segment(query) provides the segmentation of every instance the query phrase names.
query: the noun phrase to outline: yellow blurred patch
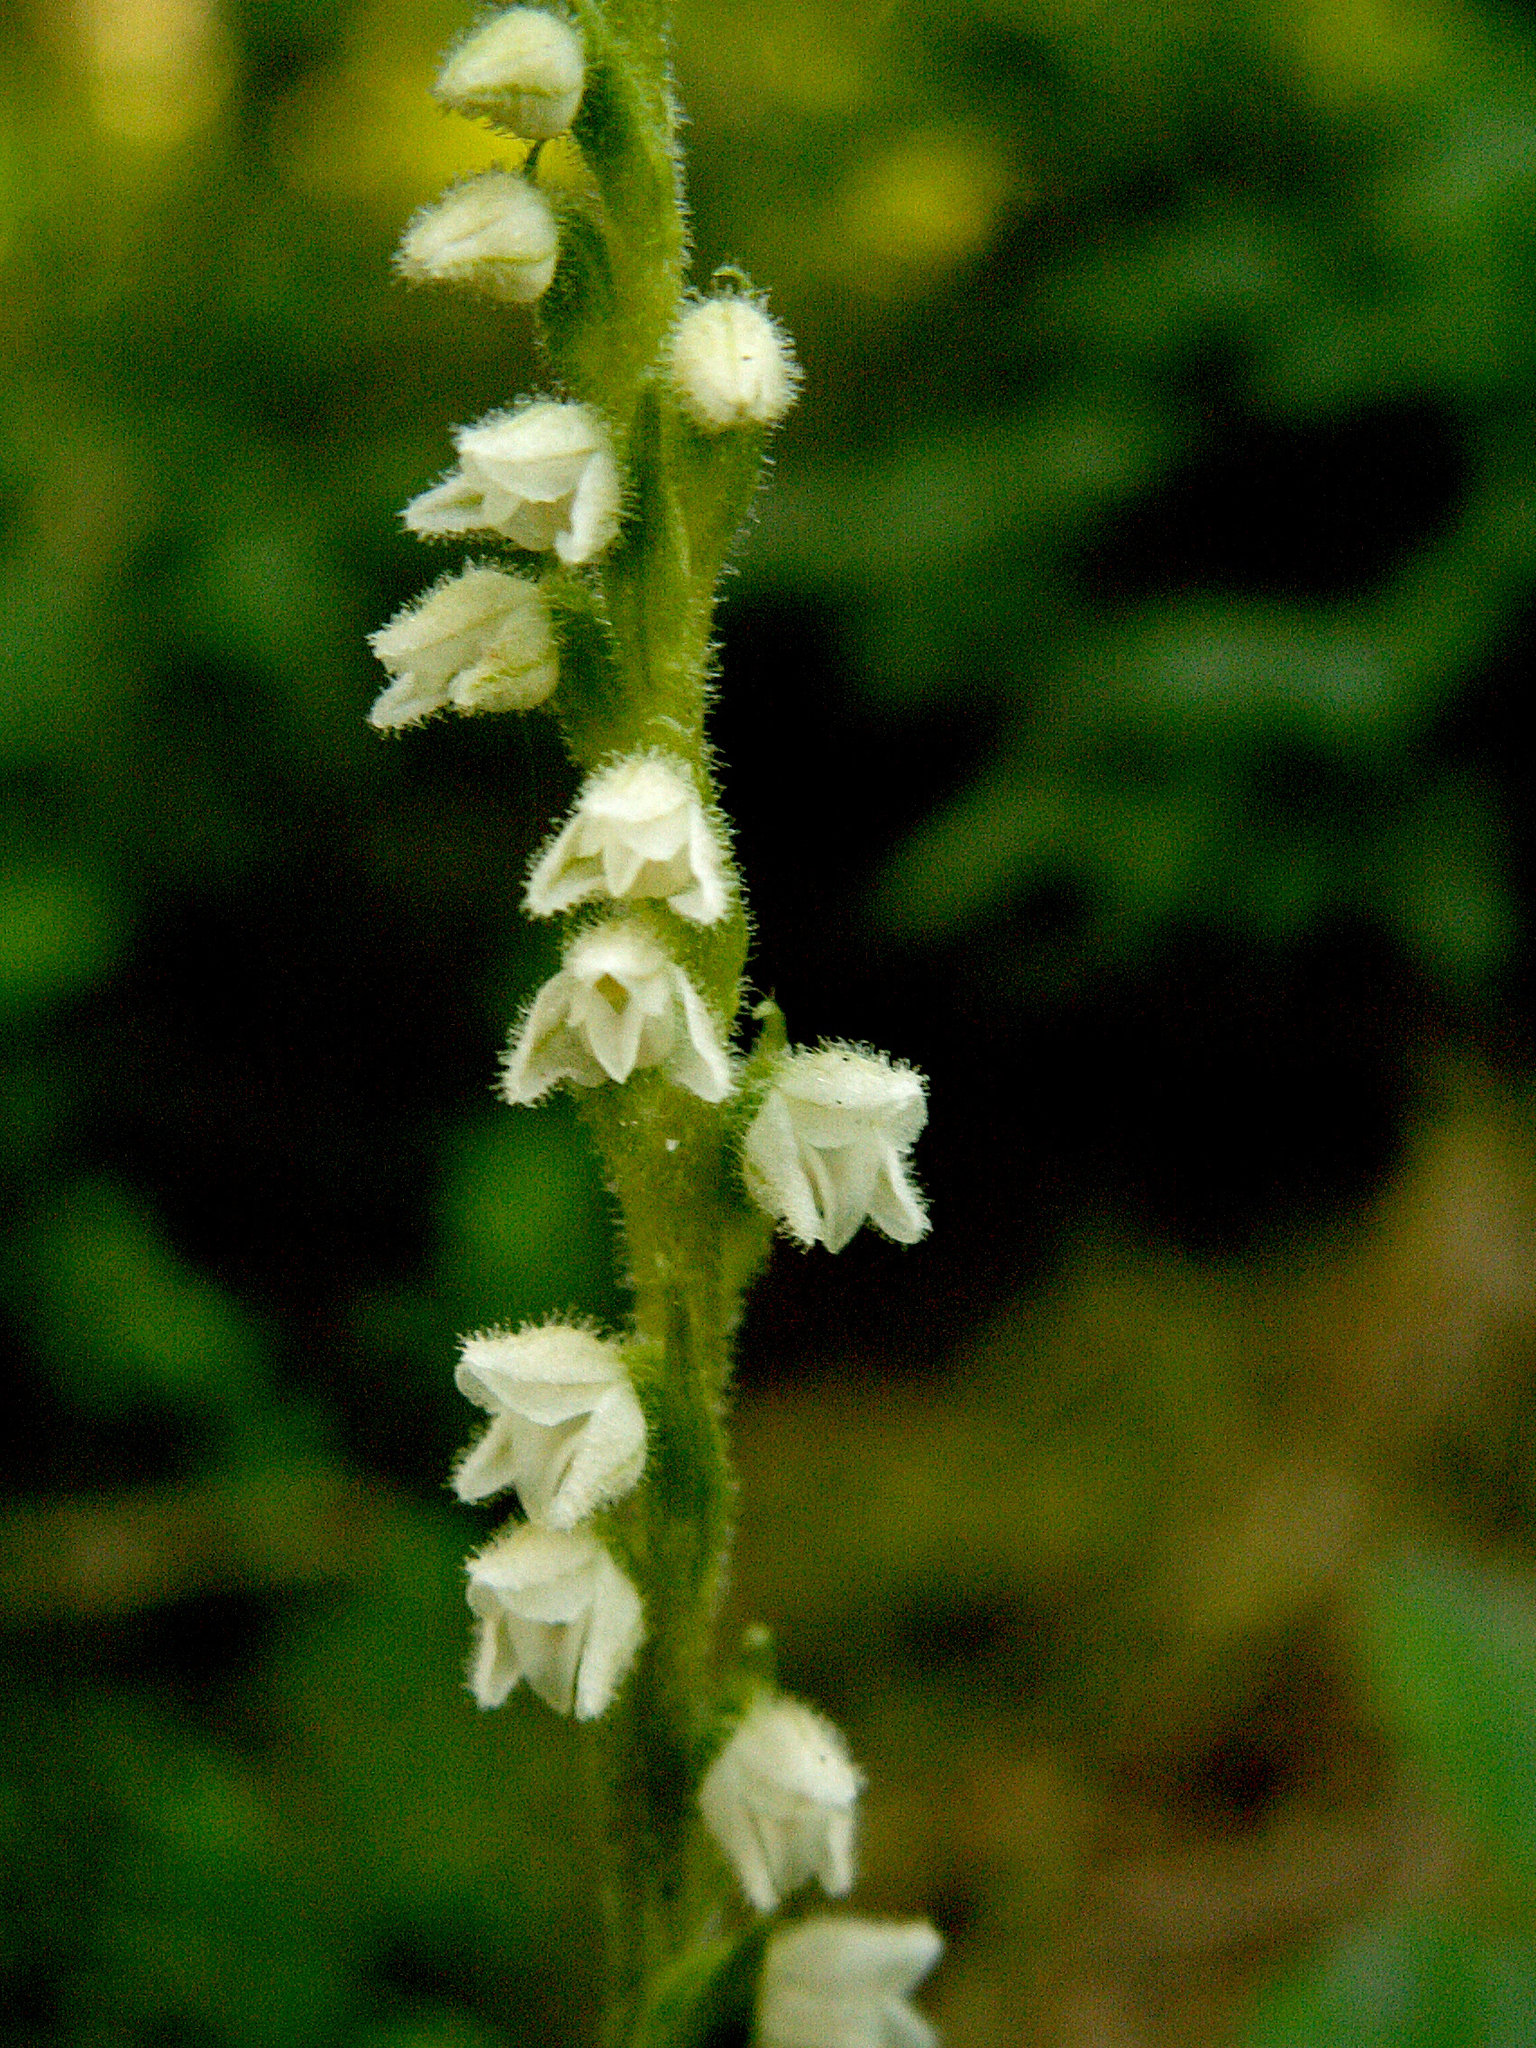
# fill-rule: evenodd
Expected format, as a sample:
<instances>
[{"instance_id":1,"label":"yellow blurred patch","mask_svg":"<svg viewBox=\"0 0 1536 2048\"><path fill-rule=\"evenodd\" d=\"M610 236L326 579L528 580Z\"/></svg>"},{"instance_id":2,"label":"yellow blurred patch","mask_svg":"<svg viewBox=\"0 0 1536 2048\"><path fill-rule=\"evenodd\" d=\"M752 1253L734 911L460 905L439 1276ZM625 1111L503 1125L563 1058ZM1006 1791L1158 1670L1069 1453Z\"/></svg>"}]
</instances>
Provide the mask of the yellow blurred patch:
<instances>
[{"instance_id":1,"label":"yellow blurred patch","mask_svg":"<svg viewBox=\"0 0 1536 2048\"><path fill-rule=\"evenodd\" d=\"M908 282L915 273L944 271L979 255L989 243L1003 207L1017 204L1023 195L1021 182L1004 142L990 131L943 128L911 133L855 169L844 184L828 226L827 240L838 252L840 268L853 269L857 282L877 291Z\"/></svg>"},{"instance_id":2,"label":"yellow blurred patch","mask_svg":"<svg viewBox=\"0 0 1536 2048\"><path fill-rule=\"evenodd\" d=\"M80 55L89 77L89 106L98 128L125 140L160 147L171 146L209 123L222 105L233 82L232 52L226 28L211 0L74 0L74 22Z\"/></svg>"}]
</instances>

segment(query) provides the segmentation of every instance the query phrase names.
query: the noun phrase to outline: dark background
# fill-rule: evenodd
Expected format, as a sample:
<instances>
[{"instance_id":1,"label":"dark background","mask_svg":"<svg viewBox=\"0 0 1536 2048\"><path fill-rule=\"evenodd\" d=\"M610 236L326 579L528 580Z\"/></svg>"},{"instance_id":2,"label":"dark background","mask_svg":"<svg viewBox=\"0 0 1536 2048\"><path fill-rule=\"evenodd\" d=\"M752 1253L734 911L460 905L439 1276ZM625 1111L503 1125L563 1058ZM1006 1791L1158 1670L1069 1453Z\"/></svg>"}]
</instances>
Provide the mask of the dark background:
<instances>
[{"instance_id":1,"label":"dark background","mask_svg":"<svg viewBox=\"0 0 1536 2048\"><path fill-rule=\"evenodd\" d=\"M835 1262L778 1251L742 1337L740 1614L771 1617L789 1681L839 1716L870 1773L862 1905L935 1917L952 1942L931 2002L953 2044L1520 2042L1536 2032L1532 1318L1536 1305L1530 694L1536 570L1536 28L1521 8L1376 0L1139 6L1116 0L687 0L677 36L700 276L732 259L770 288L808 374L722 613L717 742L757 926L752 971L794 1032L886 1046L930 1075L930 1241L905 1253L866 1234ZM523 1699L482 1720L462 1693L461 1557L489 1525L448 1503L445 1471L472 1422L451 1387L455 1332L560 1310L619 1316L606 1198L569 1105L512 1114L489 1095L506 1023L553 957L516 909L528 860L574 780L541 720L446 722L383 744L362 723L379 678L363 639L438 571L395 515L448 461L448 429L538 383L526 319L393 283L389 255L408 213L498 146L426 99L435 56L466 18L452 0L6 0L0 85L0 980L8 1506L0 1523L0 1866L7 2043L437 2048L585 2037L594 1970L569 1731Z\"/></svg>"}]
</instances>

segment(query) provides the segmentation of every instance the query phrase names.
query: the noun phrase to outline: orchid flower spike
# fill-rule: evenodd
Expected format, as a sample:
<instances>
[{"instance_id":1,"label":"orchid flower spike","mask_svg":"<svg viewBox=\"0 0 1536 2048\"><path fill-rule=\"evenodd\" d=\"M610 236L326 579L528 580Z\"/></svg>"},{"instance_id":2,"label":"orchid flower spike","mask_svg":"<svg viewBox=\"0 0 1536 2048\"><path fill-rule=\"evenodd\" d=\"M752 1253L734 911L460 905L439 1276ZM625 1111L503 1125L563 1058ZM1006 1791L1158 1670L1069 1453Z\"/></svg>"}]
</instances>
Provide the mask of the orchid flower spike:
<instances>
[{"instance_id":1,"label":"orchid flower spike","mask_svg":"<svg viewBox=\"0 0 1536 2048\"><path fill-rule=\"evenodd\" d=\"M519 547L537 551L553 550L567 566L590 562L607 547L619 529L620 486L608 432L599 414L587 405L540 399L510 413L493 414L453 436L461 465L443 481L414 499L403 512L407 528L425 538L495 531Z\"/></svg>"},{"instance_id":2,"label":"orchid flower spike","mask_svg":"<svg viewBox=\"0 0 1536 2048\"><path fill-rule=\"evenodd\" d=\"M533 916L549 916L595 899L663 898L680 917L702 925L715 924L726 911L727 891L722 849L687 767L656 756L634 756L591 776L581 791L571 817L535 863L524 904Z\"/></svg>"},{"instance_id":3,"label":"orchid flower spike","mask_svg":"<svg viewBox=\"0 0 1536 2048\"><path fill-rule=\"evenodd\" d=\"M804 1246L821 1243L834 1254L846 1246L866 1219L898 1243L916 1243L930 1227L922 1199L908 1172L907 1157L927 1118L923 1077L884 1056L838 1045L816 1050L793 1049L780 1056L762 1105L742 1140L742 1176L752 1198Z\"/></svg>"},{"instance_id":4,"label":"orchid flower spike","mask_svg":"<svg viewBox=\"0 0 1536 2048\"><path fill-rule=\"evenodd\" d=\"M757 2048L937 2048L938 2036L909 2002L909 1996L936 1963L944 1944L927 1922L900 1923L822 1918L779 1929L768 1940L758 1997Z\"/></svg>"},{"instance_id":5,"label":"orchid flower spike","mask_svg":"<svg viewBox=\"0 0 1536 2048\"><path fill-rule=\"evenodd\" d=\"M396 258L397 270L407 279L464 284L506 303L528 304L537 300L551 284L559 254L558 226L548 200L524 177L493 169L454 186L441 200L419 212L409 224Z\"/></svg>"},{"instance_id":6,"label":"orchid flower spike","mask_svg":"<svg viewBox=\"0 0 1536 2048\"><path fill-rule=\"evenodd\" d=\"M773 1912L785 1896L815 1876L829 1895L841 1896L852 1888L855 1808L864 1781L834 1726L807 1707L790 1699L765 1697L754 1704L710 1764L700 1785L699 1800L706 1827L734 1866L748 1899L760 1913Z\"/></svg>"},{"instance_id":7,"label":"orchid flower spike","mask_svg":"<svg viewBox=\"0 0 1536 2048\"><path fill-rule=\"evenodd\" d=\"M536 1102L562 1079L582 1087L625 1081L638 1069L661 1066L673 1082L707 1102L720 1102L730 1091L733 1079L718 1028L688 977L637 920L614 920L582 933L568 949L561 970L538 992L508 1053L500 1092L514 1105Z\"/></svg>"},{"instance_id":8,"label":"orchid flower spike","mask_svg":"<svg viewBox=\"0 0 1536 2048\"><path fill-rule=\"evenodd\" d=\"M479 1623L469 1687L481 1708L499 1707L520 1680L554 1710L586 1721L602 1715L632 1664L644 1635L642 1602L632 1582L589 1529L565 1533L522 1524L507 1530L469 1561L468 1602Z\"/></svg>"},{"instance_id":9,"label":"orchid flower spike","mask_svg":"<svg viewBox=\"0 0 1536 2048\"><path fill-rule=\"evenodd\" d=\"M569 128L577 112L584 84L583 49L578 31L556 15L537 7L513 7L489 20L460 43L445 62L433 90L438 100L459 113L486 119L505 132L530 140L553 138Z\"/></svg>"},{"instance_id":10,"label":"orchid flower spike","mask_svg":"<svg viewBox=\"0 0 1536 2048\"><path fill-rule=\"evenodd\" d=\"M781 421L795 402L801 375L787 336L765 311L750 298L726 294L688 307L678 321L671 342L671 375L679 403L698 427L713 433L750 425L765 426Z\"/></svg>"},{"instance_id":11,"label":"orchid flower spike","mask_svg":"<svg viewBox=\"0 0 1536 2048\"><path fill-rule=\"evenodd\" d=\"M568 1531L598 1507L630 1493L644 1472L647 1428L617 1344L580 1328L550 1323L516 1332L490 1331L465 1339L455 1381L461 1393L491 1414L493 1421L456 1467L453 1484L460 1500L473 1503L514 1487L531 1522L550 1529Z\"/></svg>"},{"instance_id":12,"label":"orchid flower spike","mask_svg":"<svg viewBox=\"0 0 1536 2048\"><path fill-rule=\"evenodd\" d=\"M537 583L493 568L474 566L441 581L369 638L372 649L393 678L370 711L370 723L379 730L392 730L417 723L449 705L461 713L525 710L544 702L558 682L558 662L547 602Z\"/></svg>"}]
</instances>

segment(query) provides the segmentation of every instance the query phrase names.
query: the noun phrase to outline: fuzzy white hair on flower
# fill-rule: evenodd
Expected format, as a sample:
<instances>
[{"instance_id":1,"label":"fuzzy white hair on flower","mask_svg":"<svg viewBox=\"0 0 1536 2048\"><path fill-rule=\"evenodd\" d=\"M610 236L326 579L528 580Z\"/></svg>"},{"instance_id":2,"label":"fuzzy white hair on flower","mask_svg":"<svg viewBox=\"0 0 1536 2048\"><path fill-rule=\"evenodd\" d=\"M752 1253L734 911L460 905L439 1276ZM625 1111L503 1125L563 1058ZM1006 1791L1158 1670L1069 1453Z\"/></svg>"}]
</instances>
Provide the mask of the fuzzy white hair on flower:
<instances>
[{"instance_id":1,"label":"fuzzy white hair on flower","mask_svg":"<svg viewBox=\"0 0 1536 2048\"><path fill-rule=\"evenodd\" d=\"M689 306L680 317L670 343L673 387L684 410L704 430L717 433L735 427L775 424L789 412L797 395L800 374L788 337L764 310L750 298L727 294Z\"/></svg>"},{"instance_id":2,"label":"fuzzy white hair on flower","mask_svg":"<svg viewBox=\"0 0 1536 2048\"><path fill-rule=\"evenodd\" d=\"M494 169L468 179L416 215L407 228L395 261L401 275L412 280L463 284L506 303L528 304L537 300L551 284L559 255L558 223L549 202L526 178Z\"/></svg>"},{"instance_id":3,"label":"fuzzy white hair on flower","mask_svg":"<svg viewBox=\"0 0 1536 2048\"><path fill-rule=\"evenodd\" d=\"M556 1530L570 1530L596 1508L629 1494L644 1473L647 1429L618 1345L579 1327L551 1324L515 1332L491 1331L465 1339L456 1373L458 1391L490 1413L493 1421L456 1467L453 1484L460 1500L473 1503L514 1488L531 1523Z\"/></svg>"},{"instance_id":4,"label":"fuzzy white hair on flower","mask_svg":"<svg viewBox=\"0 0 1536 2048\"><path fill-rule=\"evenodd\" d=\"M644 1634L642 1601L632 1582L590 1530L561 1532L521 1524L506 1531L468 1561L468 1601L479 1625L470 1674L470 1690L482 1708L499 1707L519 1682L526 1681L533 1692L555 1710L587 1721L602 1715L633 1662Z\"/></svg>"},{"instance_id":5,"label":"fuzzy white hair on flower","mask_svg":"<svg viewBox=\"0 0 1536 2048\"><path fill-rule=\"evenodd\" d=\"M473 566L439 583L370 636L370 646L393 679L372 707L368 721L380 731L412 725L449 706L462 713L527 710L547 700L558 683L558 661L547 602L539 586L529 579L487 567Z\"/></svg>"},{"instance_id":6,"label":"fuzzy white hair on flower","mask_svg":"<svg viewBox=\"0 0 1536 2048\"><path fill-rule=\"evenodd\" d=\"M830 1896L841 1896L852 1888L855 1808L864 1781L835 1726L803 1704L784 1698L761 1698L751 1708L712 1761L700 1784L699 1803L706 1827L733 1864L749 1902L761 1913L774 1912L782 1899L814 1876Z\"/></svg>"},{"instance_id":7,"label":"fuzzy white hair on flower","mask_svg":"<svg viewBox=\"0 0 1536 2048\"><path fill-rule=\"evenodd\" d=\"M460 468L404 508L407 528L424 538L496 531L517 546L536 551L553 550L562 562L572 566L593 560L614 539L619 523L621 489L608 431L600 415L588 405L540 399L509 413L493 414L453 435Z\"/></svg>"},{"instance_id":8,"label":"fuzzy white hair on flower","mask_svg":"<svg viewBox=\"0 0 1536 2048\"><path fill-rule=\"evenodd\" d=\"M867 1219L896 1243L916 1243L930 1227L922 1199L908 1171L907 1155L927 1120L923 1077L886 1056L840 1045L814 1050L797 1049L781 1054L761 1106L744 1137L741 1156L744 1183L755 1201L804 1246L823 1243L830 1252L841 1251Z\"/></svg>"},{"instance_id":9,"label":"fuzzy white hair on flower","mask_svg":"<svg viewBox=\"0 0 1536 2048\"><path fill-rule=\"evenodd\" d=\"M501 1092L510 1104L534 1103L562 1080L583 1087L626 1081L636 1070L659 1066L676 1085L711 1103L723 1100L732 1087L729 1063L716 1024L687 976L639 921L613 920L582 933L568 948L560 971L538 992L513 1042L504 1067Z\"/></svg>"},{"instance_id":10,"label":"fuzzy white hair on flower","mask_svg":"<svg viewBox=\"0 0 1536 2048\"><path fill-rule=\"evenodd\" d=\"M589 777L566 824L534 864L524 905L533 916L550 916L595 899L663 898L679 916L704 926L716 923L726 910L727 892L724 861L718 835L707 817L691 774L682 763L642 754L622 761Z\"/></svg>"},{"instance_id":11,"label":"fuzzy white hair on flower","mask_svg":"<svg viewBox=\"0 0 1536 2048\"><path fill-rule=\"evenodd\" d=\"M535 7L512 7L470 33L449 55L433 88L440 102L462 114L488 120L507 133L530 140L549 139L566 131L576 116L585 80L582 42L575 28L554 14Z\"/></svg>"},{"instance_id":12,"label":"fuzzy white hair on flower","mask_svg":"<svg viewBox=\"0 0 1536 2048\"><path fill-rule=\"evenodd\" d=\"M776 1930L768 1940L758 1994L756 2042L759 2048L937 2048L938 2035L909 2002L910 1995L932 1969L943 1949L942 1939L928 1923L821 1918Z\"/></svg>"}]
</instances>

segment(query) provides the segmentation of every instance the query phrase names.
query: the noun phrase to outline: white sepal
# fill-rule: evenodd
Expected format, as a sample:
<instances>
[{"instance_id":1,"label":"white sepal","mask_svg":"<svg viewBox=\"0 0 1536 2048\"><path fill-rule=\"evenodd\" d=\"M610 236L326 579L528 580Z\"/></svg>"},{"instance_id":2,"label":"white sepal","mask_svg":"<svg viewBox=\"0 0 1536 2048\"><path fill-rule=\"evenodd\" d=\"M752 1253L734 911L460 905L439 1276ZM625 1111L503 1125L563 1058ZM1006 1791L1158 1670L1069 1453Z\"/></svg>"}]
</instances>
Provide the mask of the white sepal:
<instances>
[{"instance_id":1,"label":"white sepal","mask_svg":"<svg viewBox=\"0 0 1536 2048\"><path fill-rule=\"evenodd\" d=\"M548 698L558 683L558 660L547 603L539 586L531 580L486 567L473 567L440 582L370 637L370 645L393 679L370 710L370 723L381 731L419 722L450 704L461 712L530 709Z\"/></svg>"},{"instance_id":2,"label":"white sepal","mask_svg":"<svg viewBox=\"0 0 1536 2048\"><path fill-rule=\"evenodd\" d=\"M568 566L589 562L609 544L618 530L621 491L608 433L600 416L587 405L540 399L509 413L494 414L454 434L461 465L440 484L416 497L405 509L404 522L415 533L429 537L492 531L529 550L553 550Z\"/></svg>"},{"instance_id":3,"label":"white sepal","mask_svg":"<svg viewBox=\"0 0 1536 2048\"><path fill-rule=\"evenodd\" d=\"M750 1902L761 1913L773 1912L784 1897L814 1876L831 1896L843 1896L852 1887L855 1806L864 1782L836 1728L806 1706L785 1698L763 1698L752 1707L712 1761L700 1784L700 1807L707 1828L732 1863Z\"/></svg>"},{"instance_id":4,"label":"white sepal","mask_svg":"<svg viewBox=\"0 0 1536 2048\"><path fill-rule=\"evenodd\" d=\"M453 1484L460 1500L475 1502L514 1487L530 1522L555 1530L569 1530L597 1508L629 1494L644 1472L647 1428L617 1344L581 1328L552 1324L514 1332L490 1331L465 1339L455 1379L460 1393L489 1412L493 1421L456 1466Z\"/></svg>"},{"instance_id":5,"label":"white sepal","mask_svg":"<svg viewBox=\"0 0 1536 2048\"><path fill-rule=\"evenodd\" d=\"M549 287L558 259L558 225L547 199L524 178L494 169L467 180L412 218L395 259L400 273L409 279L464 284L506 303L533 303Z\"/></svg>"},{"instance_id":6,"label":"white sepal","mask_svg":"<svg viewBox=\"0 0 1536 2048\"><path fill-rule=\"evenodd\" d=\"M756 2041L759 2048L937 2048L938 2035L909 2002L909 1995L934 1966L943 1948L941 1937L926 1921L901 1923L822 1918L779 1929L769 1937L759 1986Z\"/></svg>"},{"instance_id":7,"label":"white sepal","mask_svg":"<svg viewBox=\"0 0 1536 2048\"><path fill-rule=\"evenodd\" d=\"M743 1178L751 1196L804 1246L822 1242L831 1253L843 1249L866 1219L898 1243L915 1243L930 1227L922 1199L909 1175L906 1156L927 1119L924 1082L917 1072L892 1064L888 1056L831 1045L818 1050L792 1050L782 1055L762 1104L742 1143Z\"/></svg>"},{"instance_id":8,"label":"white sepal","mask_svg":"<svg viewBox=\"0 0 1536 2048\"><path fill-rule=\"evenodd\" d=\"M583 44L575 29L555 15L534 7L514 7L491 19L461 42L445 63L434 87L435 97L459 113L486 119L510 134L530 140L552 139L570 127L580 102L584 80Z\"/></svg>"},{"instance_id":9,"label":"white sepal","mask_svg":"<svg viewBox=\"0 0 1536 2048\"><path fill-rule=\"evenodd\" d=\"M787 337L766 312L749 298L725 295L686 308L673 333L671 349L672 380L680 403L697 425L712 433L747 425L769 425L782 419L796 400L800 373Z\"/></svg>"},{"instance_id":10,"label":"white sepal","mask_svg":"<svg viewBox=\"0 0 1536 2048\"><path fill-rule=\"evenodd\" d=\"M585 1720L601 1716L631 1666L644 1634L642 1601L631 1581L589 1529L563 1533L521 1524L507 1530L469 1561L468 1602L479 1623L469 1688L481 1708L499 1707L520 1680L554 1710Z\"/></svg>"},{"instance_id":11,"label":"white sepal","mask_svg":"<svg viewBox=\"0 0 1536 2048\"><path fill-rule=\"evenodd\" d=\"M613 920L581 934L567 950L561 970L538 992L513 1042L504 1067L501 1093L510 1103L533 1103L563 1079L583 1087L624 1081L638 1069L661 1066L674 1083L710 1103L722 1101L732 1087L729 1063L714 1021L685 973L637 920Z\"/></svg>"},{"instance_id":12,"label":"white sepal","mask_svg":"<svg viewBox=\"0 0 1536 2048\"><path fill-rule=\"evenodd\" d=\"M676 914L701 925L712 925L725 913L727 893L721 846L686 767L654 756L635 756L591 776L583 787L569 820L536 862L525 897L525 907L533 916L550 916L597 898L625 899L664 898Z\"/></svg>"}]
</instances>

